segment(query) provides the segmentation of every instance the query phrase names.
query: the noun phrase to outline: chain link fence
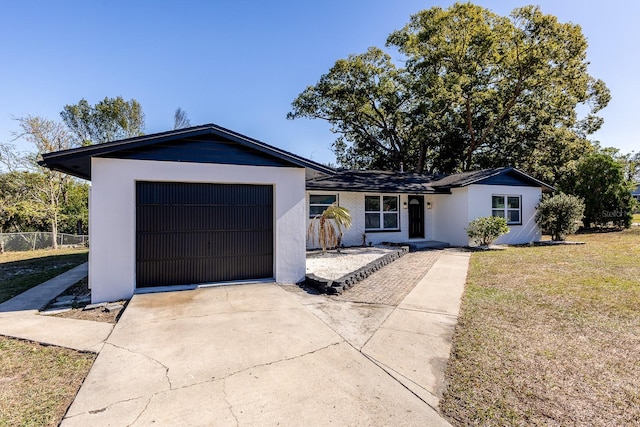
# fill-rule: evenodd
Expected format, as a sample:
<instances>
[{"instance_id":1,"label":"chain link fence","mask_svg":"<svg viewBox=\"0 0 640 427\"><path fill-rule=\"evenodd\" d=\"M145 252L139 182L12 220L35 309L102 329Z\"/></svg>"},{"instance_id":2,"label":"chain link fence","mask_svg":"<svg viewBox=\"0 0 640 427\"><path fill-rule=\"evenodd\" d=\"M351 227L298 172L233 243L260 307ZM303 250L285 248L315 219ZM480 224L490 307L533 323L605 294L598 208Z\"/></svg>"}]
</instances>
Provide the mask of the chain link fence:
<instances>
[{"instance_id":1,"label":"chain link fence","mask_svg":"<svg viewBox=\"0 0 640 427\"><path fill-rule=\"evenodd\" d=\"M53 248L53 233L49 232L20 232L18 233L0 233L0 252L8 252L27 251L31 250ZM59 247L80 246L88 246L88 235L75 235L63 233L56 234L56 240Z\"/></svg>"}]
</instances>

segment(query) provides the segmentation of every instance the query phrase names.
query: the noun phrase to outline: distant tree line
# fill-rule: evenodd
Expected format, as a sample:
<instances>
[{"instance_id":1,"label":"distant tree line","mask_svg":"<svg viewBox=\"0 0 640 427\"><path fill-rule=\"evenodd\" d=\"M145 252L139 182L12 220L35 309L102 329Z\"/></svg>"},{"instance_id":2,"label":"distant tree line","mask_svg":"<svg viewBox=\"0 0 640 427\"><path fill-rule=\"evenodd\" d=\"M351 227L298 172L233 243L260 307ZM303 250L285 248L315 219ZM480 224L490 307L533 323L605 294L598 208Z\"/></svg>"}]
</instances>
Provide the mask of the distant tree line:
<instances>
[{"instance_id":1,"label":"distant tree line","mask_svg":"<svg viewBox=\"0 0 640 427\"><path fill-rule=\"evenodd\" d=\"M49 231L53 233L88 234L88 202L89 184L68 175L39 166L37 162L44 153L68 149L144 135L145 118L141 105L134 98L128 101L119 96L115 98L106 97L94 105L82 98L77 104L64 106L60 114L61 122L31 115L15 118L18 130L14 132L12 141L0 142L0 161L2 165L0 172L0 232ZM174 128L185 127L191 125L185 111L179 108L175 111ZM26 141L32 149L20 153L14 143L18 140Z\"/></svg>"}]
</instances>

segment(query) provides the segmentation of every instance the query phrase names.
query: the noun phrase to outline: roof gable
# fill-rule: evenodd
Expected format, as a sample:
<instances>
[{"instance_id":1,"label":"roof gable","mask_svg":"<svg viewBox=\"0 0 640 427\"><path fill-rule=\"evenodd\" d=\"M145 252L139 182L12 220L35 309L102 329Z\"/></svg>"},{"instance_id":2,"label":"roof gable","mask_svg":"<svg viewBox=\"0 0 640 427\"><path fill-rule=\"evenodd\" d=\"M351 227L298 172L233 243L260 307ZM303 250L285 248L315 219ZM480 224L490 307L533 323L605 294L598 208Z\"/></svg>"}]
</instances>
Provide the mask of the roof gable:
<instances>
[{"instance_id":1,"label":"roof gable","mask_svg":"<svg viewBox=\"0 0 640 427\"><path fill-rule=\"evenodd\" d=\"M308 172L308 178L318 172L323 175L334 173L333 169L251 138L213 124L205 125L159 133L94 145L44 154L41 165L85 179L91 179L91 157L100 157L130 159L232 164L266 166L304 167Z\"/></svg>"},{"instance_id":2,"label":"roof gable","mask_svg":"<svg viewBox=\"0 0 640 427\"><path fill-rule=\"evenodd\" d=\"M555 191L553 187L532 177L521 171L512 167L487 169L476 171L466 172L450 175L436 181L431 184L434 188L452 188L463 187L474 184L485 185L527 186L532 187L541 187L544 192Z\"/></svg>"},{"instance_id":3,"label":"roof gable","mask_svg":"<svg viewBox=\"0 0 640 427\"><path fill-rule=\"evenodd\" d=\"M100 157L126 159L187 162L267 166L284 167L292 165L283 159L263 153L249 147L237 144L228 140L210 135L205 135L195 138L167 141L143 147L127 148L114 153L106 154Z\"/></svg>"}]
</instances>

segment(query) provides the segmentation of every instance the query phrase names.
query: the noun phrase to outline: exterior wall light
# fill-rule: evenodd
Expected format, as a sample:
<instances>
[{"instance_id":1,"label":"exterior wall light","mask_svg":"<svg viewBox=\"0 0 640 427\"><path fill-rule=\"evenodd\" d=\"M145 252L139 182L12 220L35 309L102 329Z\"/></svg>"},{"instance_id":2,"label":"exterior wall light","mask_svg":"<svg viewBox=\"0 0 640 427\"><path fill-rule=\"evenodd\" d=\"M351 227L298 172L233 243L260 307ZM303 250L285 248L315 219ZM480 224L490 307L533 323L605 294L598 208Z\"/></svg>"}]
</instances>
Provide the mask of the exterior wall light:
<instances>
[{"instance_id":1,"label":"exterior wall light","mask_svg":"<svg viewBox=\"0 0 640 427\"><path fill-rule=\"evenodd\" d=\"M432 206L431 202L427 202L426 205L427 209L431 209L432 207Z\"/></svg>"},{"instance_id":2,"label":"exterior wall light","mask_svg":"<svg viewBox=\"0 0 640 427\"><path fill-rule=\"evenodd\" d=\"M403 204L403 209L408 209L408 206L407 201L404 201Z\"/></svg>"}]
</instances>

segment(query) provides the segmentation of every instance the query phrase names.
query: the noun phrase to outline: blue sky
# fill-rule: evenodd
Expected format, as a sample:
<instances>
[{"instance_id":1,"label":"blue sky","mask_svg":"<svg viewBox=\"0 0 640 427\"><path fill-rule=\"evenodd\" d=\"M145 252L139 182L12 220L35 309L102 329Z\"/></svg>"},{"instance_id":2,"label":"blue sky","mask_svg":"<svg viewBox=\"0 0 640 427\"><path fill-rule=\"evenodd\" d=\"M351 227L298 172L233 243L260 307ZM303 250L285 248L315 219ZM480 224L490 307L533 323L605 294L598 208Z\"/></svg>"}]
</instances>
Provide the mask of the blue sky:
<instances>
[{"instance_id":1,"label":"blue sky","mask_svg":"<svg viewBox=\"0 0 640 427\"><path fill-rule=\"evenodd\" d=\"M323 163L335 161L330 146L335 137L324 122L301 119L290 121L285 119L292 101L306 86L315 84L337 59L363 52L370 46L383 47L388 34L408 22L410 15L433 6L449 7L451 1L384 0L262 1L223 0L199 1L43 1L3 1L0 26L0 141L7 142L18 127L12 118L30 114L58 120L63 106L86 98L92 105L107 96L138 99L146 115L146 133L153 133L172 129L174 109L181 106L194 124L214 123ZM614 146L625 152L638 151L640 144L637 122L640 86L638 82L640 27L635 21L640 14L640 2L633 0L547 0L530 3L508 0L479 0L474 2L503 15L525 4L539 4L544 13L554 14L562 21L580 24L589 42L588 56L592 76L603 79L611 90L613 99L601 114L605 120L603 128L592 137L605 146Z\"/></svg>"}]
</instances>

